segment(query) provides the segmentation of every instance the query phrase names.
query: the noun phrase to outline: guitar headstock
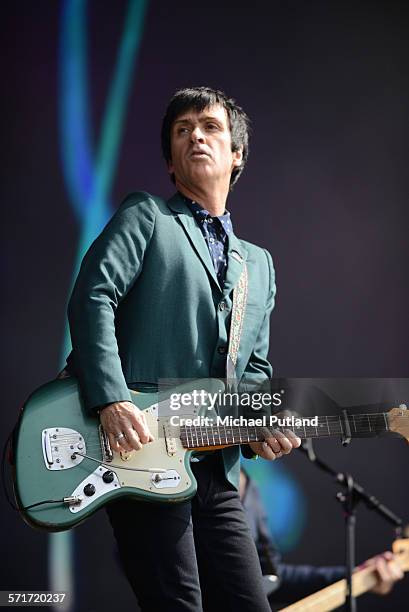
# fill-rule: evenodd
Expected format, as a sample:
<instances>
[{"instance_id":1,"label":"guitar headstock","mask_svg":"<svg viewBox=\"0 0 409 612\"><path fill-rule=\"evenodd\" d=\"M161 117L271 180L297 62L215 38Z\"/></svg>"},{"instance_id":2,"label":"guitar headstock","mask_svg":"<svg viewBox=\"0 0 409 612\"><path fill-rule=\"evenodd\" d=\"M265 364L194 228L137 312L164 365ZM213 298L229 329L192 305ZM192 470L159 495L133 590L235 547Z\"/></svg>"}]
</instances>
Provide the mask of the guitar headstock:
<instances>
[{"instance_id":1,"label":"guitar headstock","mask_svg":"<svg viewBox=\"0 0 409 612\"><path fill-rule=\"evenodd\" d=\"M404 437L409 443L409 411L404 403L397 408L392 408L387 414L389 430L398 433Z\"/></svg>"},{"instance_id":2,"label":"guitar headstock","mask_svg":"<svg viewBox=\"0 0 409 612\"><path fill-rule=\"evenodd\" d=\"M405 539L398 539L393 542L392 548L394 555L395 555L400 566L403 571L409 571L409 538Z\"/></svg>"}]
</instances>

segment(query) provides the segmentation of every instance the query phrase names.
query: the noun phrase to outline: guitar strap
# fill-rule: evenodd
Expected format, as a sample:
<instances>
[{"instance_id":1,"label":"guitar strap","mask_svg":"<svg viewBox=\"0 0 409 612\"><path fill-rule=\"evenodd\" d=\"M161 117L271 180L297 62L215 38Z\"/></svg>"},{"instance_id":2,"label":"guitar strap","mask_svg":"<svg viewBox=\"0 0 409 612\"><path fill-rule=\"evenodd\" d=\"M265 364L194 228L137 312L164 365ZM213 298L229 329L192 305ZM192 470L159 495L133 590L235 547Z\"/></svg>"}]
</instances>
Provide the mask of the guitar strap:
<instances>
[{"instance_id":1,"label":"guitar strap","mask_svg":"<svg viewBox=\"0 0 409 612\"><path fill-rule=\"evenodd\" d=\"M236 367L239 348L247 300L248 294L248 270L245 262L243 262L243 269L237 284L233 291L233 302L230 329L228 352L226 364L226 378L228 382L228 386L234 386L237 380L236 371Z\"/></svg>"}]
</instances>

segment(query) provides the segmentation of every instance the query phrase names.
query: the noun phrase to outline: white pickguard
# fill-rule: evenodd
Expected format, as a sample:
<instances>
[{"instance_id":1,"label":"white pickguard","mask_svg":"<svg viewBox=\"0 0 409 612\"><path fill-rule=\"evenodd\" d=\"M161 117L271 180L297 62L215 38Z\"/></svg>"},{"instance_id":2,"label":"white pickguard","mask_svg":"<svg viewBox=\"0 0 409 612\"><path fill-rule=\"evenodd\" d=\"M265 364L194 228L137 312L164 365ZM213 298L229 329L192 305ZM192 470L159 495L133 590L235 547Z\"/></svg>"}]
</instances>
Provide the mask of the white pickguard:
<instances>
[{"instance_id":1,"label":"white pickguard","mask_svg":"<svg viewBox=\"0 0 409 612\"><path fill-rule=\"evenodd\" d=\"M143 445L141 450L128 453L113 453L112 461L101 466L79 483L71 495L76 501L70 505L70 512L78 513L93 504L98 498L115 489L119 490L123 487L134 488L137 495L137 490L155 493L159 500L172 497L191 488L192 482L185 466L185 459L186 449L182 447L178 428L172 428L173 437L169 439L170 429L166 427L167 439L164 431L165 418L158 419L158 405L153 405L144 411L149 429L155 438L153 442ZM113 472L113 482L105 482L103 476L105 472ZM93 493L85 493L91 487Z\"/></svg>"},{"instance_id":2,"label":"white pickguard","mask_svg":"<svg viewBox=\"0 0 409 612\"><path fill-rule=\"evenodd\" d=\"M191 487L192 482L185 467L185 459L186 449L182 447L182 443L178 436L172 437L172 455L168 454L163 428L163 419L159 421L157 404L144 411L149 429L156 441L144 445L141 450L130 453L127 460L123 460L120 454L114 453L112 465L122 465L126 468L136 468L173 470L181 477L176 487L173 481L170 486L166 486L166 481L162 481L159 488L152 481L152 472L134 472L127 469L111 468L116 474L121 486L128 487L135 487L147 491L157 492L164 496L170 496L184 491Z\"/></svg>"}]
</instances>

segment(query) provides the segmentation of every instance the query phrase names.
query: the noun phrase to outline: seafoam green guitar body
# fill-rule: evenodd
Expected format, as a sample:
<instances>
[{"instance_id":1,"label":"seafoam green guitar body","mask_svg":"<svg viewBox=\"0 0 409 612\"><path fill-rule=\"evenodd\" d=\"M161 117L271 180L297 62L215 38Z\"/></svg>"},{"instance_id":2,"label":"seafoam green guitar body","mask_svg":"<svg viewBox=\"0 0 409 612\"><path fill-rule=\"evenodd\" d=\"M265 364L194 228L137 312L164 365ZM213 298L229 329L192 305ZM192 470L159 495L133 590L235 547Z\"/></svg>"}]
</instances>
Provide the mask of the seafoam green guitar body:
<instances>
[{"instance_id":1,"label":"seafoam green guitar body","mask_svg":"<svg viewBox=\"0 0 409 612\"><path fill-rule=\"evenodd\" d=\"M158 393L138 393L131 391L134 403L145 412L149 427L155 438L154 442L144 445L142 449L127 456L113 453L111 464L107 462L101 435L99 418L87 416L83 408L76 379L68 378L46 384L33 393L24 406L14 435L15 487L16 499L24 518L30 525L50 531L60 531L74 527L112 499L122 496L127 496L137 500L169 502L179 502L190 498L196 493L196 482L190 468L190 458L191 452L182 447L181 441L174 429L170 432L164 429L164 414L168 408L168 400L171 393L203 389L208 392L217 392L223 388L223 383L211 379L198 381ZM62 500L58 503L48 503L24 511L25 507L45 500ZM81 453L105 463L104 464L82 457ZM154 471L132 471L136 468L149 469ZM64 498L75 498L75 502L63 501Z\"/></svg>"}]
</instances>

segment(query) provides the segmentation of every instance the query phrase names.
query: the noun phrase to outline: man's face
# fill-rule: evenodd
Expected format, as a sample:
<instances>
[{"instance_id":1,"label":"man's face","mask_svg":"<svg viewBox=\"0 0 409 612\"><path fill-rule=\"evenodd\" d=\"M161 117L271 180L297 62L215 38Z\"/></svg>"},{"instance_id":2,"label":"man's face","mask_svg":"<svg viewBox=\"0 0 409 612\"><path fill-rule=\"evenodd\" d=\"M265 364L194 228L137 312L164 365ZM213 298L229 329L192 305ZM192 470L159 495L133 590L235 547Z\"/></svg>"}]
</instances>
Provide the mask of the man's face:
<instances>
[{"instance_id":1,"label":"man's face","mask_svg":"<svg viewBox=\"0 0 409 612\"><path fill-rule=\"evenodd\" d=\"M241 164L242 156L242 151L231 152L231 136L227 114L224 108L218 104L205 109L199 113L193 110L187 111L178 117L174 122L171 129L171 160L168 164L169 172L175 175L176 183L187 186L199 186L210 181L228 185L233 168Z\"/></svg>"}]
</instances>

